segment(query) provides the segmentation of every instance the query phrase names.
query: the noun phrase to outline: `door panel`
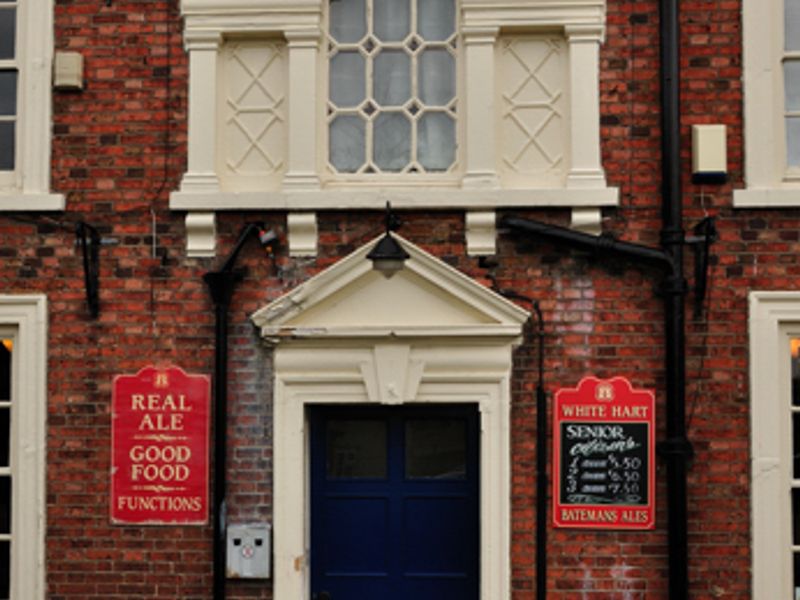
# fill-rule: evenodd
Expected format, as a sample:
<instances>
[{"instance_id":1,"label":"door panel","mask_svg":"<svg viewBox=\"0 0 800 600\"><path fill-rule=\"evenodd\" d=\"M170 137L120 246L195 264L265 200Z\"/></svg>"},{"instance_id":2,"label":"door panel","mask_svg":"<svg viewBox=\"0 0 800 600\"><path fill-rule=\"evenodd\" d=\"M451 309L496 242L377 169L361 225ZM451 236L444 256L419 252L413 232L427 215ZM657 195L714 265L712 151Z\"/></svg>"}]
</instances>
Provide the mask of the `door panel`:
<instances>
[{"instance_id":1,"label":"door panel","mask_svg":"<svg viewBox=\"0 0 800 600\"><path fill-rule=\"evenodd\" d=\"M477 600L479 563L478 460L478 411L474 405L451 407L316 407L309 410L311 443L311 583L313 595L327 592L332 600Z\"/></svg>"}]
</instances>

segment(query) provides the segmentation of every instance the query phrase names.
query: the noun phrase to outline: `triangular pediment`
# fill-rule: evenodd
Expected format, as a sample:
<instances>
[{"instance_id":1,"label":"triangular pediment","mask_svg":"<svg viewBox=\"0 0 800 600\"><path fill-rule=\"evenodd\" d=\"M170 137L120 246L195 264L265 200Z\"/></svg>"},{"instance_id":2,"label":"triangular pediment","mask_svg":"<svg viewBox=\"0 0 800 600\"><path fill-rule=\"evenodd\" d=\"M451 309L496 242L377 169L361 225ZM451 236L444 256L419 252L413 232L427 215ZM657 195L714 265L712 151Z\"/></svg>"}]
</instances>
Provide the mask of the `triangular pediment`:
<instances>
[{"instance_id":1,"label":"triangular pediment","mask_svg":"<svg viewBox=\"0 0 800 600\"><path fill-rule=\"evenodd\" d=\"M406 336L434 335L489 336L518 336L529 313L401 237L393 235L410 256L403 269L388 279L373 269L367 255L377 240L372 241L255 313L252 318L265 337L274 339L297 337L351 337L385 335Z\"/></svg>"}]
</instances>

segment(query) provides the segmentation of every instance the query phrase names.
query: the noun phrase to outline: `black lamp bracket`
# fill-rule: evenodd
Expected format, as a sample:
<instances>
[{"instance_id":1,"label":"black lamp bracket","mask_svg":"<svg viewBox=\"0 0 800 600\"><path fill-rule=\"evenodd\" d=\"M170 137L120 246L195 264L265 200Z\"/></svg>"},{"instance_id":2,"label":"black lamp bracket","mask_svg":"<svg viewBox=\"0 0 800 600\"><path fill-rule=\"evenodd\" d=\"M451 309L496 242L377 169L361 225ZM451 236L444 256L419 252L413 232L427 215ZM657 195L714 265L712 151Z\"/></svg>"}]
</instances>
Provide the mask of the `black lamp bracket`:
<instances>
[{"instance_id":1,"label":"black lamp bracket","mask_svg":"<svg viewBox=\"0 0 800 600\"><path fill-rule=\"evenodd\" d=\"M686 237L685 242L692 248L694 255L695 278L694 291L694 315L697 319L702 315L704 302L707 291L709 262L711 245L718 239L718 233L715 226L715 219L709 216L704 218L694 226L692 231L693 235Z\"/></svg>"},{"instance_id":2,"label":"black lamp bracket","mask_svg":"<svg viewBox=\"0 0 800 600\"><path fill-rule=\"evenodd\" d=\"M90 315L93 319L98 317L99 313L99 249L102 241L97 229L83 221L76 223L76 237L82 252L86 299Z\"/></svg>"}]
</instances>

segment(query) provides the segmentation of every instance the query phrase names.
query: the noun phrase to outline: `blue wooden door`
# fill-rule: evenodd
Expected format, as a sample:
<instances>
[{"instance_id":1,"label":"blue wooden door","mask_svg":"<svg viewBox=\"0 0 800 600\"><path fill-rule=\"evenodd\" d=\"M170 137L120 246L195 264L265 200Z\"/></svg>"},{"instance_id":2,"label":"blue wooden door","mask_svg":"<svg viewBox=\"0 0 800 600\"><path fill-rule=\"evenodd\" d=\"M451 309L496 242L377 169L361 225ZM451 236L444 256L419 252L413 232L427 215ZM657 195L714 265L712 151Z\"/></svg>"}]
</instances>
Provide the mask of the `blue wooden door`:
<instances>
[{"instance_id":1,"label":"blue wooden door","mask_svg":"<svg viewBox=\"0 0 800 600\"><path fill-rule=\"evenodd\" d=\"M309 412L311 437L311 587L313 600L479 600L478 408L467 405L455 407L314 408Z\"/></svg>"}]
</instances>

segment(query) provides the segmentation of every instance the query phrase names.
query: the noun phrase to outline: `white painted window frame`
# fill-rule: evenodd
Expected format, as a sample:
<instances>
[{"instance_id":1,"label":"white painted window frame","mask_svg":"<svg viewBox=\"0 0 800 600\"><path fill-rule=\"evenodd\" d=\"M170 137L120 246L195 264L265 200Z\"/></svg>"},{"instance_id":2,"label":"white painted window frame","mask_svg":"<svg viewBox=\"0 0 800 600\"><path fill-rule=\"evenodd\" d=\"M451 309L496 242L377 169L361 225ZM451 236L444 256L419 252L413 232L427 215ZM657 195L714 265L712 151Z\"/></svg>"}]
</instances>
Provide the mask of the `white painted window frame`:
<instances>
[{"instance_id":1,"label":"white painted window frame","mask_svg":"<svg viewBox=\"0 0 800 600\"><path fill-rule=\"evenodd\" d=\"M19 70L18 78L15 168L13 172L5 171L0 172L0 211L52 211L64 209L65 199L63 194L50 193L50 158L52 122L51 78L54 40L53 23L53 0L23 0L17 4L17 62Z\"/></svg>"},{"instance_id":2,"label":"white painted window frame","mask_svg":"<svg viewBox=\"0 0 800 600\"><path fill-rule=\"evenodd\" d=\"M357 345L327 340L322 345L313 343L283 343L276 349L274 362L276 379L273 420L274 493L274 596L310 600L310 523L309 443L306 410L309 405L411 405L473 403L479 407L481 421L480 456L480 600L510 600L510 501L510 397L511 343L437 342L436 338L426 338L414 343L391 343L386 341ZM409 392L402 384L419 376L418 386L409 399L404 398Z\"/></svg>"},{"instance_id":3,"label":"white painted window frame","mask_svg":"<svg viewBox=\"0 0 800 600\"><path fill-rule=\"evenodd\" d=\"M738 208L781 207L800 207L800 173L795 169L787 169L784 112L784 89L782 61L784 54L784 17L783 0L743 0L742 15L743 39L744 131L745 155L745 177L746 189L734 191L734 206Z\"/></svg>"},{"instance_id":4,"label":"white painted window frame","mask_svg":"<svg viewBox=\"0 0 800 600\"><path fill-rule=\"evenodd\" d=\"M277 209L281 210L382 209L388 199L397 208L425 207L483 209L504 206L541 206L595 208L618 204L618 189L607 187L601 163L599 127L599 49L605 33L605 0L557 3L461 0L460 9L465 62L464 104L459 106L467 121L459 126L465 134L463 157L465 164L462 180L454 185L431 186L429 181L423 182L425 193L412 184L383 187L363 185L325 187L319 174L322 118L318 114L325 88L321 83L320 45L323 39L323 0L181 0L185 23L184 36L189 58L188 166L179 190L170 195L171 209L196 211ZM498 36L506 29L563 30L570 51L570 167L564 187L521 189L502 189L497 178L494 119L469 118L470 111L481 116L494 111L494 86L487 84L495 78L494 46ZM288 168L280 191L222 191L216 170L217 128L216 84L219 55L225 35L279 35L287 39L289 62Z\"/></svg>"},{"instance_id":5,"label":"white painted window frame","mask_svg":"<svg viewBox=\"0 0 800 600\"><path fill-rule=\"evenodd\" d=\"M749 294L750 375L752 534L752 568L753 598L793 598L792 532L792 517L790 492L792 477L792 422L790 418L791 394L790 338L800 336L800 292L764 292L756 291Z\"/></svg>"},{"instance_id":6,"label":"white painted window frame","mask_svg":"<svg viewBox=\"0 0 800 600\"><path fill-rule=\"evenodd\" d=\"M12 417L11 468L13 480L12 513L11 600L45 600L45 524L46 458L47 304L45 295L0 295L0 329L11 332L14 340L14 350L12 356Z\"/></svg>"}]
</instances>

